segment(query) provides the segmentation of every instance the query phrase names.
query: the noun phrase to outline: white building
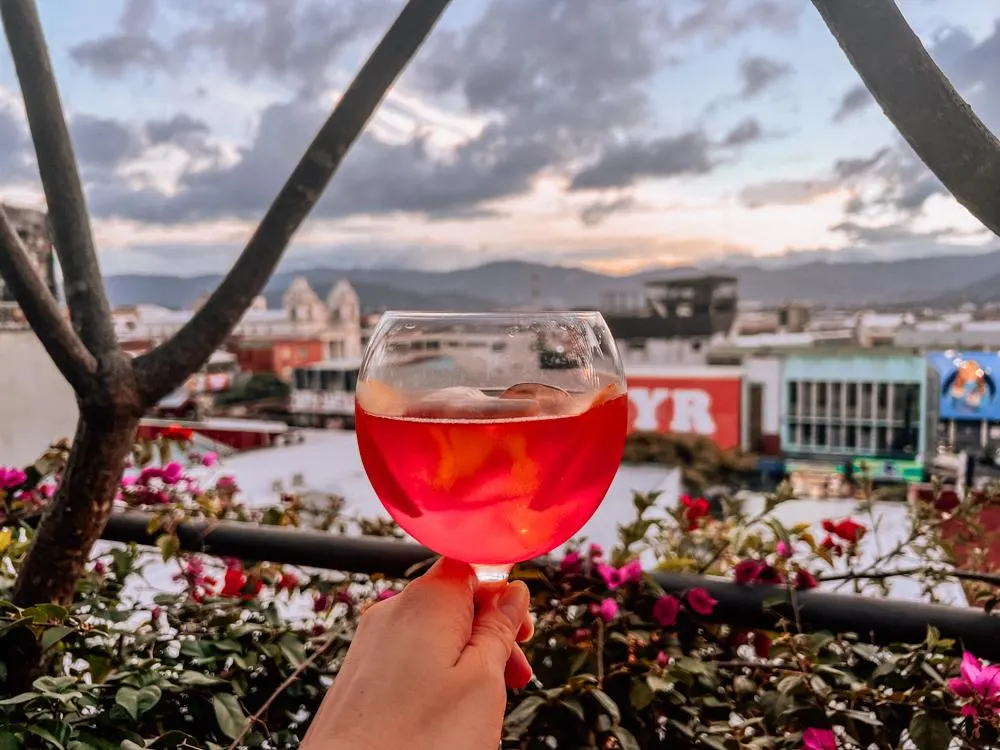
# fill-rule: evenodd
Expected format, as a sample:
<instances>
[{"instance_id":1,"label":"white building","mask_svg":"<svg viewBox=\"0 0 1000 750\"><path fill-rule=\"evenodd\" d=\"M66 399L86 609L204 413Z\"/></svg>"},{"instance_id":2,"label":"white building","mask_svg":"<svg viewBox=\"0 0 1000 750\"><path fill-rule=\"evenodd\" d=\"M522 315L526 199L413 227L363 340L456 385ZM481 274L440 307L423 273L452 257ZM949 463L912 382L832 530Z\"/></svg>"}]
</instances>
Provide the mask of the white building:
<instances>
[{"instance_id":1,"label":"white building","mask_svg":"<svg viewBox=\"0 0 1000 750\"><path fill-rule=\"evenodd\" d=\"M244 344L299 340L320 341L325 347L324 357L361 357L361 319L358 295L346 279L338 281L324 300L319 297L303 276L294 279L284 294L281 308L268 308L263 297L258 296L234 330L230 340ZM194 310L174 310L152 305L137 305L114 311L115 325L120 341L130 349L141 350L154 346L176 333L193 316Z\"/></svg>"},{"instance_id":2,"label":"white building","mask_svg":"<svg viewBox=\"0 0 1000 750\"><path fill-rule=\"evenodd\" d=\"M21 467L33 463L51 443L63 438L71 439L74 435L78 412L75 395L34 333L26 327L19 329L0 329L0 359L4 363L0 370L0 465Z\"/></svg>"}]
</instances>

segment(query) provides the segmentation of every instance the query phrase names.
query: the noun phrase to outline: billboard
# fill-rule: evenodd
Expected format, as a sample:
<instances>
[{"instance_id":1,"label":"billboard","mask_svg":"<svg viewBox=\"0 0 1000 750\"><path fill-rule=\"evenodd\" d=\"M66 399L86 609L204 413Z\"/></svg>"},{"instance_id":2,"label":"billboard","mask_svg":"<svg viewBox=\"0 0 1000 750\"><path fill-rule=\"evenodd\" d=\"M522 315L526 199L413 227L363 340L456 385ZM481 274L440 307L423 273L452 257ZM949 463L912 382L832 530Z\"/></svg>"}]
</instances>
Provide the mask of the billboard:
<instances>
[{"instance_id":1,"label":"billboard","mask_svg":"<svg viewBox=\"0 0 1000 750\"><path fill-rule=\"evenodd\" d=\"M939 418L943 420L1000 421L1000 398L997 391L997 379L1000 375L1000 355L988 352L965 352L947 351L928 354L929 361L939 374L938 387Z\"/></svg>"},{"instance_id":2,"label":"billboard","mask_svg":"<svg viewBox=\"0 0 1000 750\"><path fill-rule=\"evenodd\" d=\"M661 375L649 373L627 375L629 406L629 431L650 431L666 433L695 433L711 438L722 448L741 446L742 377L738 374L723 376L704 376L699 373L709 368L702 368L687 375L676 371Z\"/></svg>"}]
</instances>

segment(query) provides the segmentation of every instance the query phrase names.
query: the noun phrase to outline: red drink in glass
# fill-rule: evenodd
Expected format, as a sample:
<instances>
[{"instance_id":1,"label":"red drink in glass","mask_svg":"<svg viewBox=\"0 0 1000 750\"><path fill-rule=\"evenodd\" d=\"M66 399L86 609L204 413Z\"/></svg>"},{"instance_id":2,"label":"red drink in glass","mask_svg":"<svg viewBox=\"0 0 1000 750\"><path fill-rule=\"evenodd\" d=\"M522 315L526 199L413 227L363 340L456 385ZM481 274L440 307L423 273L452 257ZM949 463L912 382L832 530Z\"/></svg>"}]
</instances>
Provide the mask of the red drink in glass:
<instances>
[{"instance_id":1,"label":"red drink in glass","mask_svg":"<svg viewBox=\"0 0 1000 750\"><path fill-rule=\"evenodd\" d=\"M396 522L419 542L445 556L480 565L509 565L547 553L574 536L598 508L619 466L626 434L628 400L621 392L608 400L596 399L593 404L578 413L495 418L497 412L444 409L436 419L428 410L417 416L382 416L366 411L359 402L356 408L356 429L362 462L377 495Z\"/></svg>"}]
</instances>

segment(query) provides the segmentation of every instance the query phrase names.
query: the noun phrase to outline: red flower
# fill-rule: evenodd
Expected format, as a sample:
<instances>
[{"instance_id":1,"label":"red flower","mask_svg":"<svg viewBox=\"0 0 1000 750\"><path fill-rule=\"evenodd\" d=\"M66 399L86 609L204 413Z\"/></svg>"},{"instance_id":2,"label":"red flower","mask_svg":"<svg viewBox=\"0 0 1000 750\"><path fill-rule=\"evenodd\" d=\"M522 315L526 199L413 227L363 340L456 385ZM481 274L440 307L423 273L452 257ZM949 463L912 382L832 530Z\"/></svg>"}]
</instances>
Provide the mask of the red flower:
<instances>
[{"instance_id":1,"label":"red flower","mask_svg":"<svg viewBox=\"0 0 1000 750\"><path fill-rule=\"evenodd\" d=\"M834 522L828 519L823 521L823 529L827 532L851 544L855 544L859 542L867 532L867 528L863 525L856 522L852 519L848 518L837 522Z\"/></svg>"},{"instance_id":2,"label":"red flower","mask_svg":"<svg viewBox=\"0 0 1000 750\"><path fill-rule=\"evenodd\" d=\"M690 590L687 594L687 603L691 610L697 614L703 616L708 616L712 614L718 602L709 593L706 589L698 587Z\"/></svg>"},{"instance_id":3,"label":"red flower","mask_svg":"<svg viewBox=\"0 0 1000 750\"><path fill-rule=\"evenodd\" d=\"M626 583L641 581L642 575L642 570L641 563L637 560L633 560L620 568L616 568L612 566L600 563L597 567L597 571L599 575L604 581L608 588L613 590Z\"/></svg>"},{"instance_id":4,"label":"red flower","mask_svg":"<svg viewBox=\"0 0 1000 750\"><path fill-rule=\"evenodd\" d=\"M688 522L688 531L695 530L699 525L699 519L706 517L710 511L710 507L708 501L703 498L692 499L691 497L685 495L680 498L682 504L685 506L684 517Z\"/></svg>"},{"instance_id":5,"label":"red flower","mask_svg":"<svg viewBox=\"0 0 1000 750\"><path fill-rule=\"evenodd\" d=\"M806 570L801 569L797 571L795 578L795 585L798 590L809 590L817 588L818 584L817 580L813 574Z\"/></svg>"},{"instance_id":6,"label":"red flower","mask_svg":"<svg viewBox=\"0 0 1000 750\"><path fill-rule=\"evenodd\" d=\"M247 577L245 573L237 567L228 567L225 573L224 584L221 592L222 596L231 597L238 597L242 595L243 589L247 582Z\"/></svg>"},{"instance_id":7,"label":"red flower","mask_svg":"<svg viewBox=\"0 0 1000 750\"><path fill-rule=\"evenodd\" d=\"M949 513L955 510L961 503L957 493L953 492L941 492L939 496L934 502L934 508L940 512Z\"/></svg>"},{"instance_id":8,"label":"red flower","mask_svg":"<svg viewBox=\"0 0 1000 750\"><path fill-rule=\"evenodd\" d=\"M674 597L670 595L664 595L657 600L652 609L652 617L663 627L669 627L675 625L680 608L680 602Z\"/></svg>"},{"instance_id":9,"label":"red flower","mask_svg":"<svg viewBox=\"0 0 1000 750\"><path fill-rule=\"evenodd\" d=\"M736 583L744 585L754 584L771 585L784 583L784 577L780 571L767 563L762 561L748 559L740 562L733 568L734 579Z\"/></svg>"},{"instance_id":10,"label":"red flower","mask_svg":"<svg viewBox=\"0 0 1000 750\"><path fill-rule=\"evenodd\" d=\"M831 551L836 556L840 556L844 554L843 546L838 543L828 534L821 542L822 547Z\"/></svg>"},{"instance_id":11,"label":"red flower","mask_svg":"<svg viewBox=\"0 0 1000 750\"><path fill-rule=\"evenodd\" d=\"M287 572L283 572L278 580L277 589L279 592L285 590L291 593L295 590L298 584L298 580L294 573Z\"/></svg>"},{"instance_id":12,"label":"red flower","mask_svg":"<svg viewBox=\"0 0 1000 750\"><path fill-rule=\"evenodd\" d=\"M560 563L560 571L565 575L573 575L578 573L580 569L582 561L579 552L571 551L566 554Z\"/></svg>"},{"instance_id":13,"label":"red flower","mask_svg":"<svg viewBox=\"0 0 1000 750\"><path fill-rule=\"evenodd\" d=\"M314 597L313 610L316 613L321 613L327 610L330 605L330 598L328 594L318 594Z\"/></svg>"},{"instance_id":14,"label":"red flower","mask_svg":"<svg viewBox=\"0 0 1000 750\"><path fill-rule=\"evenodd\" d=\"M175 424L171 424L166 427L160 432L160 436L166 439L181 442L187 442L192 440L193 436L193 431L187 428L183 428L179 425Z\"/></svg>"}]
</instances>

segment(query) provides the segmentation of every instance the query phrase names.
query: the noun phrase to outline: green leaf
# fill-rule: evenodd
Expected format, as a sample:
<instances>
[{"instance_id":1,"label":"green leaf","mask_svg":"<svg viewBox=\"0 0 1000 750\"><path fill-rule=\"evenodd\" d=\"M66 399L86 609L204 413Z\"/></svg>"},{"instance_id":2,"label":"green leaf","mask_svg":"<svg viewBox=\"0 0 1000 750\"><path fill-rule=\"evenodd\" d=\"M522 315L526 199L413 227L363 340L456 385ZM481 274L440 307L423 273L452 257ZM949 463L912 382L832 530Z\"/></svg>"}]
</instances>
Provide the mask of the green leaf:
<instances>
[{"instance_id":1,"label":"green leaf","mask_svg":"<svg viewBox=\"0 0 1000 750\"><path fill-rule=\"evenodd\" d=\"M25 617L31 618L35 624L47 624L51 622L61 622L68 616L68 610L60 606L48 603L33 606L24 610L22 614Z\"/></svg>"},{"instance_id":2,"label":"green leaf","mask_svg":"<svg viewBox=\"0 0 1000 750\"><path fill-rule=\"evenodd\" d=\"M533 695L526 698L511 711L504 720L504 727L507 738L518 739L529 729L538 711L546 702L544 698L537 695Z\"/></svg>"},{"instance_id":3,"label":"green leaf","mask_svg":"<svg viewBox=\"0 0 1000 750\"><path fill-rule=\"evenodd\" d=\"M43 650L47 650L71 633L75 631L75 627L64 625L51 627L46 629L42 635L41 640L41 645Z\"/></svg>"},{"instance_id":4,"label":"green leaf","mask_svg":"<svg viewBox=\"0 0 1000 750\"><path fill-rule=\"evenodd\" d=\"M28 692L26 693L22 693L7 699L0 700L0 706L11 706L26 703L40 696L39 694L34 692Z\"/></svg>"},{"instance_id":5,"label":"green leaf","mask_svg":"<svg viewBox=\"0 0 1000 750\"><path fill-rule=\"evenodd\" d=\"M620 711L614 700L603 691L598 689L593 689L591 694L596 700L602 710L607 714L611 721L612 725L616 725L620 722L621 716Z\"/></svg>"},{"instance_id":6,"label":"green leaf","mask_svg":"<svg viewBox=\"0 0 1000 750\"><path fill-rule=\"evenodd\" d=\"M14 733L3 731L5 732L0 732L0 750L19 750L22 746L20 741Z\"/></svg>"},{"instance_id":7,"label":"green leaf","mask_svg":"<svg viewBox=\"0 0 1000 750\"><path fill-rule=\"evenodd\" d=\"M162 693L161 689L155 685L148 685L138 690L137 697L138 712L140 715L152 709L160 700Z\"/></svg>"},{"instance_id":8,"label":"green leaf","mask_svg":"<svg viewBox=\"0 0 1000 750\"><path fill-rule=\"evenodd\" d=\"M303 642L295 634L287 633L279 639L278 643L282 653L292 666L297 668L306 662L307 658Z\"/></svg>"},{"instance_id":9,"label":"green leaf","mask_svg":"<svg viewBox=\"0 0 1000 750\"><path fill-rule=\"evenodd\" d=\"M647 683L637 678L633 678L631 688L629 694L629 701L633 708L638 710L642 710L649 706L653 699L653 692Z\"/></svg>"},{"instance_id":10,"label":"green leaf","mask_svg":"<svg viewBox=\"0 0 1000 750\"><path fill-rule=\"evenodd\" d=\"M179 548L179 541L177 537L169 534L163 534L156 539L156 545L161 551L162 560L166 562L176 555Z\"/></svg>"},{"instance_id":11,"label":"green leaf","mask_svg":"<svg viewBox=\"0 0 1000 750\"><path fill-rule=\"evenodd\" d=\"M235 695L231 694L221 694L213 697L213 707L216 719L222 732L231 739L236 739L242 731L246 720L246 716Z\"/></svg>"},{"instance_id":12,"label":"green leaf","mask_svg":"<svg viewBox=\"0 0 1000 750\"><path fill-rule=\"evenodd\" d=\"M914 715L909 725L909 732L910 738L918 750L949 750L952 738L952 733L950 728L944 720L931 716L925 713L919 713Z\"/></svg>"},{"instance_id":13,"label":"green leaf","mask_svg":"<svg viewBox=\"0 0 1000 750\"><path fill-rule=\"evenodd\" d=\"M633 734L623 727L616 727L611 733L617 740L622 750L642 750L637 740Z\"/></svg>"},{"instance_id":14,"label":"green leaf","mask_svg":"<svg viewBox=\"0 0 1000 750\"><path fill-rule=\"evenodd\" d=\"M29 725L25 731L30 734L32 734L45 740L55 747L59 750L65 750L65 746L60 741L52 732L42 726L34 725Z\"/></svg>"},{"instance_id":15,"label":"green leaf","mask_svg":"<svg viewBox=\"0 0 1000 750\"><path fill-rule=\"evenodd\" d=\"M210 686L218 684L223 680L191 670L185 670L178 676L178 683L182 685L195 687Z\"/></svg>"},{"instance_id":16,"label":"green leaf","mask_svg":"<svg viewBox=\"0 0 1000 750\"><path fill-rule=\"evenodd\" d=\"M123 708L133 720L138 720L139 712L139 702L138 695L139 691L134 688L128 687L121 687L117 692L115 698L115 703Z\"/></svg>"}]
</instances>

